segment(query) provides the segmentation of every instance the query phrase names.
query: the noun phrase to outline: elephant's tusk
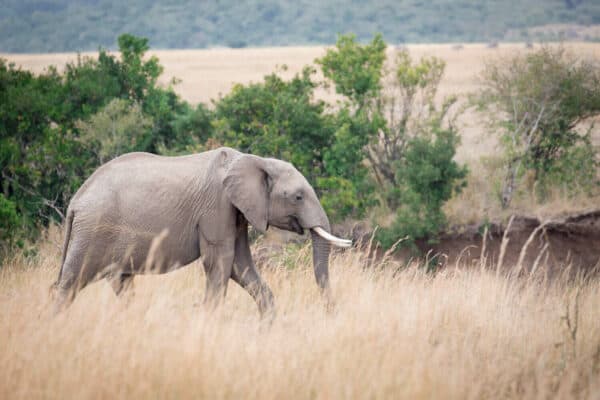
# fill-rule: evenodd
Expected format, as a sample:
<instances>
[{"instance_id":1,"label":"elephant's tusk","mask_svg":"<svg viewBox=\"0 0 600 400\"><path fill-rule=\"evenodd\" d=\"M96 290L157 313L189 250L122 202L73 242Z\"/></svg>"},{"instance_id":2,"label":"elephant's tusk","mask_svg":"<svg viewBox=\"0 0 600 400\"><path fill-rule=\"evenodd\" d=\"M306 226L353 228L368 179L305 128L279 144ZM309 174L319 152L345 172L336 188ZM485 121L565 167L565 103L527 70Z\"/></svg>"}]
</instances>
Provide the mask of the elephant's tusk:
<instances>
[{"instance_id":1,"label":"elephant's tusk","mask_svg":"<svg viewBox=\"0 0 600 400\"><path fill-rule=\"evenodd\" d=\"M339 247L349 248L352 244L351 240L342 239L335 236L327 232L323 229L320 227L315 227L314 230L317 234L326 240Z\"/></svg>"}]
</instances>

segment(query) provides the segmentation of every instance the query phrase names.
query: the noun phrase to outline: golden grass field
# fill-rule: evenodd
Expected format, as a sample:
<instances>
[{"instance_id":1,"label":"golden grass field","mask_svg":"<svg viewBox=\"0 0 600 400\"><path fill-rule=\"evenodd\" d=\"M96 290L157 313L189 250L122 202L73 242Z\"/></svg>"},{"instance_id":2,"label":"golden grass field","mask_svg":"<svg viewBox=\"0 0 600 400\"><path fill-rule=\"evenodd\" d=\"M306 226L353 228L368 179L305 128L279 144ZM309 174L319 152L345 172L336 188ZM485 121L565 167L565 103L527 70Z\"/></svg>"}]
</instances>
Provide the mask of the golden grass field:
<instances>
[{"instance_id":1,"label":"golden grass field","mask_svg":"<svg viewBox=\"0 0 600 400\"><path fill-rule=\"evenodd\" d=\"M42 244L39 257L28 261L18 255L0 269L0 399L72 398L81 399L109 398L312 399L354 398L463 399L500 398L504 399L545 398L597 399L600 394L600 279L545 280L543 274L518 279L497 273L492 266L481 268L452 267L433 275L415 266L404 268L390 260L370 265L364 254L355 249L333 255L331 266L332 286L337 305L334 313L327 314L319 296L310 265L310 245L271 256L262 270L276 297L279 312L272 324L261 321L252 298L231 281L227 298L221 307L212 312L201 306L204 287L202 268L196 264L166 275L136 277L133 293L118 299L104 280L85 288L68 310L52 318L48 289L59 271L59 235L54 229Z\"/></svg>"},{"instance_id":2,"label":"golden grass field","mask_svg":"<svg viewBox=\"0 0 600 400\"><path fill-rule=\"evenodd\" d=\"M105 281L92 284L81 293L69 309L53 318L49 288L57 277L60 261L61 233L54 227L42 242L37 258L16 254L0 267L0 399L75 398L191 398L330 399L334 398L487 399L557 398L600 399L600 278L546 280L541 269L537 275L517 278L496 272L493 264L480 269L457 264L433 275L414 265L405 268L392 259L370 263L365 254L355 249L333 254L331 264L332 286L337 305L334 314L326 313L311 270L310 244L300 249L289 247L266 258L259 266L275 295L279 313L271 325L261 321L252 298L231 281L225 303L214 312L203 308L204 276L199 262L167 275L136 277L133 293L117 299ZM154 51L165 68L164 83L174 76L182 80L175 90L190 102L206 102L228 92L234 82L256 82L282 64L288 64L287 77L325 52L323 46L271 49ZM472 112L462 117L463 144L458 157L472 166L468 189L446 206L451 222L481 221L482 215L501 215L490 189L491 175L499 173L480 159L495 156L494 144ZM412 56L435 55L447 61L447 68L440 95L469 93L478 87L477 75L487 58L525 50L523 45L503 45L491 50L481 43L454 50L451 45L408 45ZM560 193L543 207L526 199L515 199L515 208L547 214L594 205L594 198L564 200ZM61 67L75 58L74 54L23 55L0 54L25 68L39 72L51 64ZM600 57L600 44L568 44L575 54ZM331 93L319 92L320 98L335 99Z\"/></svg>"}]
</instances>

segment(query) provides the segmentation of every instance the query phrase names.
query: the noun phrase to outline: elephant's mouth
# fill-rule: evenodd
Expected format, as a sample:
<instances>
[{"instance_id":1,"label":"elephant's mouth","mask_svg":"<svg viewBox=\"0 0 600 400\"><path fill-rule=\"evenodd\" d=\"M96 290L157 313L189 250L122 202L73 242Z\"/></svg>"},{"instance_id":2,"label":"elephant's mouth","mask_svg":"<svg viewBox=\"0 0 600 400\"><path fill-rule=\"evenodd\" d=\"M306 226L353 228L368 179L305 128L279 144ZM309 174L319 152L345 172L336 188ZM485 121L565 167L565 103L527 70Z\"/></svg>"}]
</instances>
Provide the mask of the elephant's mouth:
<instances>
[{"instance_id":1,"label":"elephant's mouth","mask_svg":"<svg viewBox=\"0 0 600 400\"><path fill-rule=\"evenodd\" d=\"M270 225L271 225L280 229L291 231L301 235L304 233L304 229L296 217L291 215L276 221L271 221Z\"/></svg>"},{"instance_id":2,"label":"elephant's mouth","mask_svg":"<svg viewBox=\"0 0 600 400\"><path fill-rule=\"evenodd\" d=\"M291 216L290 219L290 224L292 231L293 231L298 234L302 235L304 233L304 229L300 224L297 218L293 216Z\"/></svg>"},{"instance_id":3,"label":"elephant's mouth","mask_svg":"<svg viewBox=\"0 0 600 400\"><path fill-rule=\"evenodd\" d=\"M310 227L306 227L318 235L332 244L339 247L349 247L352 245L352 241L336 237L319 226L314 226ZM304 234L304 228L300 223L297 217L291 215L286 217L284 223L273 223L273 225L281 229L292 231L300 235Z\"/></svg>"}]
</instances>

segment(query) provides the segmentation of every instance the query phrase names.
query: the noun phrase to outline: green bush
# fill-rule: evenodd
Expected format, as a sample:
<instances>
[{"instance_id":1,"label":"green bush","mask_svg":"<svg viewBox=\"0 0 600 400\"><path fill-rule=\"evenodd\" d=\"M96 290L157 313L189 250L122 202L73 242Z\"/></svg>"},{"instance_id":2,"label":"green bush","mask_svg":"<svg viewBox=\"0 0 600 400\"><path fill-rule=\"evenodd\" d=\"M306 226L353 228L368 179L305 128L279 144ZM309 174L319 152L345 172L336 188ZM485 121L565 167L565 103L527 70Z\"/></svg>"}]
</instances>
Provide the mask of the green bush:
<instances>
[{"instance_id":1,"label":"green bush","mask_svg":"<svg viewBox=\"0 0 600 400\"><path fill-rule=\"evenodd\" d=\"M68 63L61 75L54 67L38 75L17 68L0 58L0 193L14 205L19 224L10 224L11 229L24 230L20 233L34 239L40 226L61 218L72 195L91 172L102 162L123 152L132 150L157 151L159 146L184 146L195 124L206 126L205 108L193 109L179 98L172 89L159 87L157 81L162 69L156 57L144 58L148 48L147 39L122 34L119 38L120 59L101 49L97 58L79 57L74 63Z\"/></svg>"},{"instance_id":2,"label":"green bush","mask_svg":"<svg viewBox=\"0 0 600 400\"><path fill-rule=\"evenodd\" d=\"M393 188L390 195L396 197L395 202L399 205L395 213L395 218L391 226L378 231L377 238L385 248L390 247L399 239L407 237L403 244L413 244L415 239L427 238L431 242L435 241L436 236L446 223L446 219L442 209L444 203L461 190L466 183L465 178L468 172L466 166L459 166L454 160L456 149L459 142L459 137L454 129L445 129L437 126L432 129L432 135L416 137L408 141L404 156L396 165L396 173L400 180L399 185Z\"/></svg>"},{"instance_id":3,"label":"green bush","mask_svg":"<svg viewBox=\"0 0 600 400\"><path fill-rule=\"evenodd\" d=\"M0 192L0 260L4 252L3 245L7 246L11 245L16 234L20 220L16 209L16 205L2 194Z\"/></svg>"},{"instance_id":4,"label":"green bush","mask_svg":"<svg viewBox=\"0 0 600 400\"><path fill-rule=\"evenodd\" d=\"M321 66L324 76L334 82L336 88L336 92L346 97L359 108L363 108L374 98L378 97L382 87L383 65L386 57L385 53L386 45L381 35L377 34L369 44L363 46L358 43L354 34L339 35L335 49L327 50L326 55L315 61Z\"/></svg>"},{"instance_id":5,"label":"green bush","mask_svg":"<svg viewBox=\"0 0 600 400\"><path fill-rule=\"evenodd\" d=\"M312 181L321 172L322 150L327 147L332 130L323 114L325 106L323 102L314 100L314 91L316 84L312 78L315 73L314 69L307 68L287 82L275 73L265 76L264 82L246 85L236 84L231 92L215 104L216 129L215 134L216 139L224 144L245 152L284 159L292 163Z\"/></svg>"},{"instance_id":6,"label":"green bush","mask_svg":"<svg viewBox=\"0 0 600 400\"><path fill-rule=\"evenodd\" d=\"M331 175L349 178L350 184L335 183L343 189L336 192L338 197L350 197L351 188L359 193L354 197L367 206L374 206L375 198L360 194L376 191L395 216L391 227L378 230L378 239L385 248L406 235L411 239L404 244L423 238L433 239L446 223L442 205L462 186L467 172L453 160L459 141L458 133L448 112L457 100L451 97L446 99L440 108L434 100L445 66L443 61L434 57L424 58L414 63L406 50L397 52L394 68L388 71L384 68L386 46L379 34L368 44L360 45L352 34L339 37L335 48L327 50L326 55L317 61L322 67L324 75L334 83L337 93L346 98L336 118L336 140L326 154ZM366 161L373 174L367 174Z\"/></svg>"},{"instance_id":7,"label":"green bush","mask_svg":"<svg viewBox=\"0 0 600 400\"><path fill-rule=\"evenodd\" d=\"M80 146L70 138L67 125L70 120L68 113L71 109L66 102L63 77L53 68L37 76L0 60L0 156L1 192L5 198L13 204L20 221L13 228L25 228L34 236L39 222L57 217L70 195L71 183L87 162Z\"/></svg>"},{"instance_id":8,"label":"green bush","mask_svg":"<svg viewBox=\"0 0 600 400\"><path fill-rule=\"evenodd\" d=\"M528 171L532 172L542 201L546 190L554 186L591 190L598 185L597 176L586 172L597 170L598 161L590 139L591 128L583 134L577 129L580 123L600 113L600 73L596 62L583 59L568 53L561 47L547 46L526 54L521 54L503 59L494 59L487 64L482 77L484 86L477 96L477 103L481 110L486 111L493 128L492 134L498 135L504 151L506 176L502 191L502 205L508 207L515 192L520 184L520 178Z\"/></svg>"},{"instance_id":9,"label":"green bush","mask_svg":"<svg viewBox=\"0 0 600 400\"><path fill-rule=\"evenodd\" d=\"M96 154L98 165L127 152L145 150L144 145L148 141L145 137L152 134L152 119L144 115L139 104L126 100L115 98L102 109L85 121L77 121L76 126L80 133L79 140L89 149Z\"/></svg>"}]
</instances>

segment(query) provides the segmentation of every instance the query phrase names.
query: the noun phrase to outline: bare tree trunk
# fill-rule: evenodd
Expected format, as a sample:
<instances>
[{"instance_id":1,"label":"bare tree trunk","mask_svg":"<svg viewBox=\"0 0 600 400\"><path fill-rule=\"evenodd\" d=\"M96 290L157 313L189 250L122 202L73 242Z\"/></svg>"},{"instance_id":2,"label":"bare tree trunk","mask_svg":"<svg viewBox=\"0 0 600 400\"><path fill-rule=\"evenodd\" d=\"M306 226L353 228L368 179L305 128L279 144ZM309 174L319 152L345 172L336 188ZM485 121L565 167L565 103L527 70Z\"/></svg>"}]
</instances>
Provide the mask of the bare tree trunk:
<instances>
[{"instance_id":1,"label":"bare tree trunk","mask_svg":"<svg viewBox=\"0 0 600 400\"><path fill-rule=\"evenodd\" d=\"M518 159L510 162L507 168L507 172L504 183L502 191L502 197L501 201L503 210L504 209L508 208L512 200L516 183L516 179L520 166L522 160Z\"/></svg>"}]
</instances>

